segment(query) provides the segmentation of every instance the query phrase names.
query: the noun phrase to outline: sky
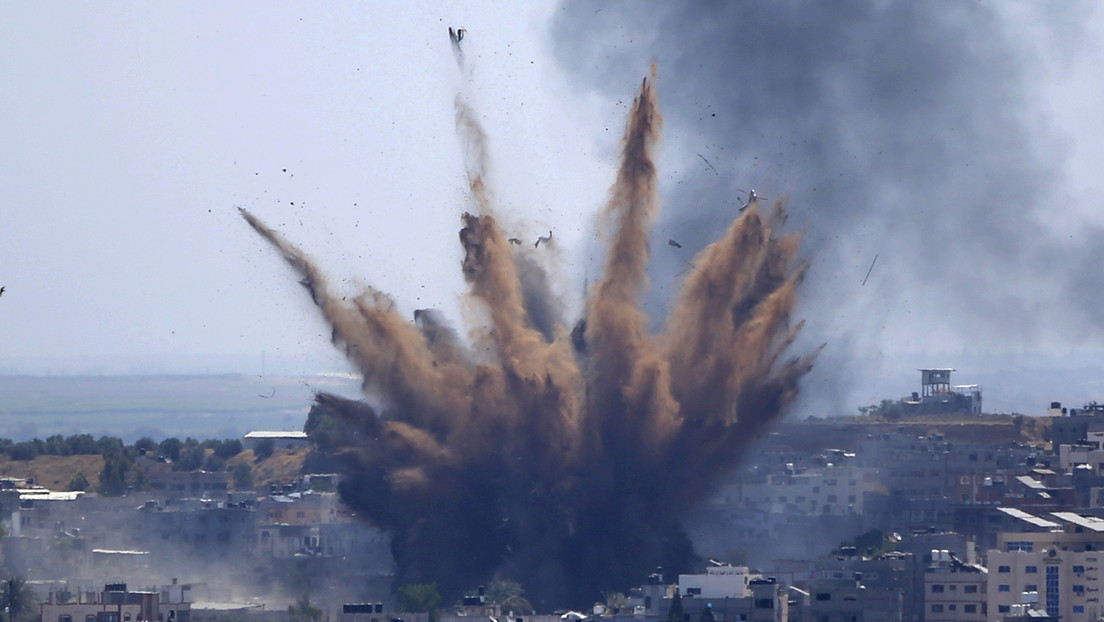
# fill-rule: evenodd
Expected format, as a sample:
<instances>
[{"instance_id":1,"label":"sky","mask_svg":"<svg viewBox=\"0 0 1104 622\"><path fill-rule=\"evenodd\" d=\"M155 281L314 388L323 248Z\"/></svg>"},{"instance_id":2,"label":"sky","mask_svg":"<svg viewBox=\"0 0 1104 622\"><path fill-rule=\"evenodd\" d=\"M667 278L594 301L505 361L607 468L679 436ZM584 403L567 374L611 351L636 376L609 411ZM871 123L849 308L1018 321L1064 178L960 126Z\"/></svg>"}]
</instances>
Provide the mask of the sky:
<instances>
[{"instance_id":1,"label":"sky","mask_svg":"<svg viewBox=\"0 0 1104 622\"><path fill-rule=\"evenodd\" d=\"M798 349L828 344L803 388L803 413L854 412L856 406L918 390L918 367L956 367L955 382L983 384L988 410L1040 414L1049 400L1104 401L1104 291L1096 246L1104 226L1104 190L1094 179L1104 152L1104 86L1096 75L1104 57L1104 14L1092 3L686 2L373 3L3 3L0 13L0 286L0 374L305 373L348 370L311 303L286 266L237 216L243 206L302 246L351 294L367 283L392 295L400 309L439 308L458 327L473 315L464 303L457 230L468 201L453 102L459 89L470 95L490 138L492 190L506 228L524 240L554 231L561 293L573 309L601 254L595 222L613 179L621 132L632 95L654 60L665 123L660 166L664 211L654 230L651 311L659 318L688 262L731 219L745 189L788 200L790 230L802 233L809 269L798 314L807 321ZM470 77L457 70L446 27L463 26Z\"/></svg>"}]
</instances>

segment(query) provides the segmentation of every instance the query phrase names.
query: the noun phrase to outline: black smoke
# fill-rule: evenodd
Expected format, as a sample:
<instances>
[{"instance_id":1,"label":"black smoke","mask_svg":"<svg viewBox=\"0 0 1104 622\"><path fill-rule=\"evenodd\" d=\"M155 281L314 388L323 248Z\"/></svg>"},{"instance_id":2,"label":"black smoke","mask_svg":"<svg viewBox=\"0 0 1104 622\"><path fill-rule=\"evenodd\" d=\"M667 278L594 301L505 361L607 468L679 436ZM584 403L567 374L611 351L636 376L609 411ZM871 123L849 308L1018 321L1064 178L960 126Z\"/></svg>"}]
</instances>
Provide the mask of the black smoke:
<instances>
[{"instance_id":1,"label":"black smoke","mask_svg":"<svg viewBox=\"0 0 1104 622\"><path fill-rule=\"evenodd\" d=\"M1063 144L1047 122L1037 83L1076 51L1083 34L1080 23L1092 5L1083 3L887 2L873 0L752 2L565 1L554 22L551 42L562 65L581 87L619 96L625 68L654 60L663 68L668 147L680 169L664 189L665 202L684 207L657 222L656 246L669 237L696 251L724 224L751 189L770 197L789 195L789 211L804 234L803 247L814 258L801 313L818 319L804 337L829 343L817 386L842 400L858 366L849 366L854 357L875 358L882 345L906 351L1007 351L1035 347L1052 338L1070 344L1101 336L1104 283L1096 261L1097 227L1055 234L1045 223L1062 205ZM667 261L652 265L653 281L662 284L687 267L677 250L665 249ZM876 255L878 262L864 286L864 276Z\"/></svg>"}]
</instances>

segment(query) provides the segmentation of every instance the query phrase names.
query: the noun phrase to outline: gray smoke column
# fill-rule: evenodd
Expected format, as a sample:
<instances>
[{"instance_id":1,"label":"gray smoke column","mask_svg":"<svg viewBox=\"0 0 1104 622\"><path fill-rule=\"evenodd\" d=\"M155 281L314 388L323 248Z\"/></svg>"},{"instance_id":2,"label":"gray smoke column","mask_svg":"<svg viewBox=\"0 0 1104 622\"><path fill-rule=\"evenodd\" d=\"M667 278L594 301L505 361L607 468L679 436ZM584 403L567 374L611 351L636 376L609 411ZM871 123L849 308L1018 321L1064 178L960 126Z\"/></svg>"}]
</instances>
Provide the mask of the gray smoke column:
<instances>
[{"instance_id":1,"label":"gray smoke column","mask_svg":"<svg viewBox=\"0 0 1104 622\"><path fill-rule=\"evenodd\" d=\"M534 304L543 318L550 308L542 296L524 295L523 275L536 269L521 258L538 250L510 244L497 224L485 174L488 169L486 136L468 105L457 99L457 128L467 145L469 181L477 214L464 214L459 237L464 253L461 269L473 304L483 307L489 325L475 328L478 356L463 347L432 313L420 312L414 323L397 315L388 299L371 291L349 302L330 293L320 271L302 250L243 210L247 222L288 260L333 330L333 339L363 375L366 393L384 400L383 408L320 393L307 426L316 443L343 458L347 475L340 493L359 514L392 534L398 584L435 582L448 600L496 576L520 581L538 607L586 606L607 590L623 590L639 582L659 564L674 572L688 570L694 555L678 521L708 494L718 477L739 459L742 447L782 414L797 393L797 382L811 367L811 356L778 360L797 332L790 319L803 269L796 260L797 239L777 233L784 218L780 202L763 214L754 206L729 225L719 241L704 248L672 309L668 326L657 335L649 334L639 301L647 285L648 233L659 209L654 151L661 127L652 71L631 107L618 173L605 212L615 224L601 280L589 292L585 317L571 334L563 317L549 329L534 321Z\"/></svg>"},{"instance_id":2,"label":"gray smoke column","mask_svg":"<svg viewBox=\"0 0 1104 622\"><path fill-rule=\"evenodd\" d=\"M557 14L551 42L562 65L581 86L619 97L625 69L655 59L663 69L668 153L676 152L663 191L665 203L681 206L656 222L655 240L677 239L687 251L665 248L648 269L656 286L672 282L689 256L709 243L752 189L768 197L788 196L787 209L804 234L803 247L813 258L800 314L818 319L803 339L830 344L823 355L843 364L851 355L867 355L884 345L908 351L1020 350L1053 339L1080 344L1086 335L1100 336L1103 283L1098 267L1087 268L1096 252L1098 230L1054 233L1045 225L1046 214L1062 205L1061 149L1046 121L1037 90L1047 56L1052 69L1076 49L1082 33L1078 21L1090 5L1076 3L888 2L879 0L722 2L695 0L675 2L566 0ZM862 281L875 256L880 257L866 285ZM666 303L656 296L648 308L662 311ZM819 365L816 375L840 365Z\"/></svg>"}]
</instances>

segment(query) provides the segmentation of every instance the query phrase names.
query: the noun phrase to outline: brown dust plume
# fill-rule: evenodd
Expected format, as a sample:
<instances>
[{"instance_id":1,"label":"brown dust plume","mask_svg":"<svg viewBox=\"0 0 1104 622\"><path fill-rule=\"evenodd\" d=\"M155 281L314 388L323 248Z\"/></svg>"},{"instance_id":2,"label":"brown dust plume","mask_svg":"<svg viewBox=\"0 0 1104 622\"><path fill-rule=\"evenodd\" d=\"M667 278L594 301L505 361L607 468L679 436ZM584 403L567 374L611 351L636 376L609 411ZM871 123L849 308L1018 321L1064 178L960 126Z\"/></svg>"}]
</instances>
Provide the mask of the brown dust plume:
<instances>
[{"instance_id":1,"label":"brown dust plume","mask_svg":"<svg viewBox=\"0 0 1104 622\"><path fill-rule=\"evenodd\" d=\"M479 358L431 311L418 312L413 323L397 314L389 298L370 290L350 302L332 293L318 268L303 251L242 209L245 220L287 260L332 328L332 339L362 374L365 393L382 399L383 407L318 393L306 429L320 449L340 457L346 473L340 489L343 499L363 517L391 533L397 569L396 584L435 582L447 600L496 577L520 581L539 608L588 605L606 591L637 585L660 564L670 572L688 571L695 555L678 522L687 510L704 499L751 439L779 417L796 394L799 380L810 368L813 355L781 360L800 327L790 320L803 270L796 262L798 239L778 233L785 216L778 202L764 215L753 205L696 258L660 335L649 334L639 298L647 286L648 231L659 209L654 155L662 120L657 105L652 72L634 101L624 139L621 161L605 212L615 225L601 280L589 292L584 316L569 333L563 320L550 329L534 322L543 297L522 294L537 281L525 254L541 250L510 244L497 225L487 184L486 136L466 104L457 99L457 128L469 145L469 180L477 213L464 215L459 237L464 253L462 268L471 301L483 307L489 324L479 328Z\"/></svg>"}]
</instances>

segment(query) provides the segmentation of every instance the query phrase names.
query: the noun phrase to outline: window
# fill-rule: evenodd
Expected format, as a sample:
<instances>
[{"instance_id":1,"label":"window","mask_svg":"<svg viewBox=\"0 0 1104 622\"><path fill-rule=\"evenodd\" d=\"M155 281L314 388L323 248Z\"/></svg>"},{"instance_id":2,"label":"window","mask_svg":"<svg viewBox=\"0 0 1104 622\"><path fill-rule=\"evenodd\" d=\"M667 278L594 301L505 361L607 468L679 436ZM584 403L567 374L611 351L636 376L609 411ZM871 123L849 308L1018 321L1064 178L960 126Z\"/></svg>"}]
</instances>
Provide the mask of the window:
<instances>
[{"instance_id":1,"label":"window","mask_svg":"<svg viewBox=\"0 0 1104 622\"><path fill-rule=\"evenodd\" d=\"M964 585L964 593L977 593L978 589L978 585Z\"/></svg>"},{"instance_id":2,"label":"window","mask_svg":"<svg viewBox=\"0 0 1104 622\"><path fill-rule=\"evenodd\" d=\"M1010 611L1010 605L998 605L998 612L1001 613L1009 613Z\"/></svg>"},{"instance_id":3,"label":"window","mask_svg":"<svg viewBox=\"0 0 1104 622\"><path fill-rule=\"evenodd\" d=\"M940 593L944 592L944 585L940 584L935 584L931 585L931 591L934 593Z\"/></svg>"},{"instance_id":4,"label":"window","mask_svg":"<svg viewBox=\"0 0 1104 622\"><path fill-rule=\"evenodd\" d=\"M969 484L970 482L970 477L967 475L962 475L960 479L960 483L963 484Z\"/></svg>"},{"instance_id":5,"label":"window","mask_svg":"<svg viewBox=\"0 0 1104 622\"><path fill-rule=\"evenodd\" d=\"M1076 565L1072 566L1072 571L1076 574L1080 574L1084 573L1085 570L1083 565Z\"/></svg>"},{"instance_id":6,"label":"window","mask_svg":"<svg viewBox=\"0 0 1104 622\"><path fill-rule=\"evenodd\" d=\"M964 607L964 612L967 613L976 613L977 609L977 605L975 604L965 604Z\"/></svg>"},{"instance_id":7,"label":"window","mask_svg":"<svg viewBox=\"0 0 1104 622\"><path fill-rule=\"evenodd\" d=\"M64 614L63 615L59 615L58 620L58 622L72 622L72 619L70 615Z\"/></svg>"},{"instance_id":8,"label":"window","mask_svg":"<svg viewBox=\"0 0 1104 622\"><path fill-rule=\"evenodd\" d=\"M941 604L933 604L931 607L931 611L934 613L942 613L943 611L943 605Z\"/></svg>"},{"instance_id":9,"label":"window","mask_svg":"<svg viewBox=\"0 0 1104 622\"><path fill-rule=\"evenodd\" d=\"M1037 566L1031 565L1025 567L1025 573L1029 574L1033 574L1038 573L1038 571Z\"/></svg>"},{"instance_id":10,"label":"window","mask_svg":"<svg viewBox=\"0 0 1104 622\"><path fill-rule=\"evenodd\" d=\"M762 598L754 600L754 608L768 609L772 609L774 603L772 598Z\"/></svg>"},{"instance_id":11,"label":"window","mask_svg":"<svg viewBox=\"0 0 1104 622\"><path fill-rule=\"evenodd\" d=\"M956 604L951 604L947 607L949 611L956 611Z\"/></svg>"},{"instance_id":12,"label":"window","mask_svg":"<svg viewBox=\"0 0 1104 622\"><path fill-rule=\"evenodd\" d=\"M1011 569L1010 570L1010 566L1006 565L1003 565L998 567L998 573L1009 573Z\"/></svg>"},{"instance_id":13,"label":"window","mask_svg":"<svg viewBox=\"0 0 1104 622\"><path fill-rule=\"evenodd\" d=\"M701 593L701 588L699 587L690 587L692 588L687 588L687 595L700 595Z\"/></svg>"},{"instance_id":14,"label":"window","mask_svg":"<svg viewBox=\"0 0 1104 622\"><path fill-rule=\"evenodd\" d=\"M998 592L1010 592L1010 586L1007 584L1000 584L1002 585L998 585Z\"/></svg>"},{"instance_id":15,"label":"window","mask_svg":"<svg viewBox=\"0 0 1104 622\"><path fill-rule=\"evenodd\" d=\"M1024 590L1022 591L1031 592L1037 592L1038 588L1036 584L1028 584L1024 586Z\"/></svg>"},{"instance_id":16,"label":"window","mask_svg":"<svg viewBox=\"0 0 1104 622\"><path fill-rule=\"evenodd\" d=\"M831 601L831 593L816 593L816 601Z\"/></svg>"},{"instance_id":17,"label":"window","mask_svg":"<svg viewBox=\"0 0 1104 622\"><path fill-rule=\"evenodd\" d=\"M1074 605L1072 608L1072 612L1075 613L1084 613L1084 606L1082 605Z\"/></svg>"},{"instance_id":18,"label":"window","mask_svg":"<svg viewBox=\"0 0 1104 622\"><path fill-rule=\"evenodd\" d=\"M1083 585L1073 585L1072 588L1072 592L1075 594L1084 594L1085 589Z\"/></svg>"}]
</instances>

